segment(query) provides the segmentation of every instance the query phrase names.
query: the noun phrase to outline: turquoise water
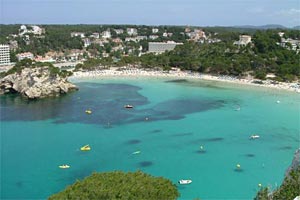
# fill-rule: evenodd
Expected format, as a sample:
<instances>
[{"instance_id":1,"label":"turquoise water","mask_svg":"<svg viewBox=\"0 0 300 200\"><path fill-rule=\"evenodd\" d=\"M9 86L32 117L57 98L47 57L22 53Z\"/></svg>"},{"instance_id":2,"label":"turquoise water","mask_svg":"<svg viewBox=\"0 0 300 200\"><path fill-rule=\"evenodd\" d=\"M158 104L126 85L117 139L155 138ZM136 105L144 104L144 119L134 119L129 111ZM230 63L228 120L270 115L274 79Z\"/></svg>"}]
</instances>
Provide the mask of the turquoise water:
<instances>
[{"instance_id":1,"label":"turquoise water","mask_svg":"<svg viewBox=\"0 0 300 200\"><path fill-rule=\"evenodd\" d=\"M15 96L2 96L0 109L1 127L1 199L44 199L53 193L60 191L77 179L81 179L94 171L102 172L115 170L134 171L139 169L155 176L163 176L170 179L177 185L181 195L180 199L252 199L257 192L259 183L273 188L281 183L285 170L291 162L295 149L299 147L300 137L300 94L257 88L231 86L223 83L192 81L166 81L162 79L138 79L128 78L120 79L112 78L99 80L87 79L78 80L79 91L60 98L37 101L27 101ZM192 179L194 183L184 186L176 183L181 179ZM82 153L78 148L89 143L93 150ZM251 134L260 134L260 140L248 140ZM69 164L71 168L64 170L57 168L62 164ZM129 110L122 107L127 104L134 104L134 109ZM85 114L85 110L90 108L94 112L90 115ZM237 164L241 165L241 171L235 170ZM140 154L132 155L136 151L141 151ZM204 151L200 151L200 146L204 146Z\"/></svg>"}]
</instances>

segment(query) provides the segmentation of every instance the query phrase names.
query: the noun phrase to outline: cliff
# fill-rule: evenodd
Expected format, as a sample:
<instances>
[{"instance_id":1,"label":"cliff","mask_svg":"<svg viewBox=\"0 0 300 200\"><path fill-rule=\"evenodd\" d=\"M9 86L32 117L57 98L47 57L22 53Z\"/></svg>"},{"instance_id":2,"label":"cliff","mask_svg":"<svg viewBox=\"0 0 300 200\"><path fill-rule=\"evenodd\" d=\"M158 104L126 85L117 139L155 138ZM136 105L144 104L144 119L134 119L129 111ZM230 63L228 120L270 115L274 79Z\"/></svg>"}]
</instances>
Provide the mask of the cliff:
<instances>
[{"instance_id":1,"label":"cliff","mask_svg":"<svg viewBox=\"0 0 300 200\"><path fill-rule=\"evenodd\" d=\"M62 76L58 73L53 73L48 65L42 67L24 68L17 72L10 74L6 76L0 80L0 94L15 93L19 93L24 96L30 99L35 99L53 96L58 96L69 92L75 90L79 90L75 85L68 82L66 78Z\"/></svg>"},{"instance_id":2,"label":"cliff","mask_svg":"<svg viewBox=\"0 0 300 200\"><path fill-rule=\"evenodd\" d=\"M295 170L299 168L300 166L300 148L298 149L297 149L294 155L294 157L291 164L286 171L285 176L285 177L290 178L290 172L293 170Z\"/></svg>"},{"instance_id":3,"label":"cliff","mask_svg":"<svg viewBox=\"0 0 300 200\"><path fill-rule=\"evenodd\" d=\"M269 192L269 188L265 187L263 188L259 191L254 199L257 200L272 200L295 199L300 198L300 149L297 149L294 156L293 160L291 164L286 171L284 180L283 181L280 187L275 189L276 190Z\"/></svg>"}]
</instances>

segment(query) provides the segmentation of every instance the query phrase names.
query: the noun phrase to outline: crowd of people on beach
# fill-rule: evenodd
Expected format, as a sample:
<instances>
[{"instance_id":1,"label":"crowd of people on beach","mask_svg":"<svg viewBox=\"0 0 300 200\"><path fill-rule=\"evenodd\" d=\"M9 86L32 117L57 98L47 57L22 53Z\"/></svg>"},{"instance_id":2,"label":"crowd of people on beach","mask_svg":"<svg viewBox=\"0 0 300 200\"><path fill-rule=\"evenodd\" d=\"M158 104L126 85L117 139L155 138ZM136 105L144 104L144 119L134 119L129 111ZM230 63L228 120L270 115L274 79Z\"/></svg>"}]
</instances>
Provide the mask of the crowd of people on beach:
<instances>
[{"instance_id":1,"label":"crowd of people on beach","mask_svg":"<svg viewBox=\"0 0 300 200\"><path fill-rule=\"evenodd\" d=\"M258 80L251 78L241 78L224 75L220 75L216 76L217 75L204 74L195 72L175 70L167 71L151 70L147 70L136 68L125 68L121 70L118 68L111 68L109 69L105 69L90 71L80 71L74 72L73 76L70 77L70 80L80 78L90 78L111 77L118 76L127 77L125 76L132 77L158 77L183 78L188 78L204 80L215 81L221 81L230 83L248 85L252 85L277 89L287 90L296 92L300 93L300 83L294 83L278 82L270 80Z\"/></svg>"}]
</instances>

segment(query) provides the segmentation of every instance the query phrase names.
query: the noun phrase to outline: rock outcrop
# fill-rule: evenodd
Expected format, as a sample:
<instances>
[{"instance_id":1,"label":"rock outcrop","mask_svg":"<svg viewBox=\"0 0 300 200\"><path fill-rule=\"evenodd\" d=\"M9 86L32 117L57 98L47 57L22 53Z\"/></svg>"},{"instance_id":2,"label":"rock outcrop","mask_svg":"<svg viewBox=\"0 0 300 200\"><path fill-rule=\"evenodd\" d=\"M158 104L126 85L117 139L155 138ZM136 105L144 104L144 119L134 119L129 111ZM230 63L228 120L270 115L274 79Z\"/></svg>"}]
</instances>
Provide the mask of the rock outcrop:
<instances>
[{"instance_id":1,"label":"rock outcrop","mask_svg":"<svg viewBox=\"0 0 300 200\"><path fill-rule=\"evenodd\" d=\"M58 74L51 74L49 68L50 67L37 67L35 68L24 68L20 73L16 73L12 74L6 76L0 80L0 94L13 93L19 93L24 96L30 99L34 99L47 97L54 96L59 96L60 94L64 94L74 90L79 90L74 84L68 82L66 78L61 76Z\"/></svg>"},{"instance_id":2,"label":"rock outcrop","mask_svg":"<svg viewBox=\"0 0 300 200\"><path fill-rule=\"evenodd\" d=\"M290 178L290 172L293 170L295 170L300 167L300 148L298 149L297 149L294 155L294 157L291 164L286 171L285 176L285 177Z\"/></svg>"}]
</instances>

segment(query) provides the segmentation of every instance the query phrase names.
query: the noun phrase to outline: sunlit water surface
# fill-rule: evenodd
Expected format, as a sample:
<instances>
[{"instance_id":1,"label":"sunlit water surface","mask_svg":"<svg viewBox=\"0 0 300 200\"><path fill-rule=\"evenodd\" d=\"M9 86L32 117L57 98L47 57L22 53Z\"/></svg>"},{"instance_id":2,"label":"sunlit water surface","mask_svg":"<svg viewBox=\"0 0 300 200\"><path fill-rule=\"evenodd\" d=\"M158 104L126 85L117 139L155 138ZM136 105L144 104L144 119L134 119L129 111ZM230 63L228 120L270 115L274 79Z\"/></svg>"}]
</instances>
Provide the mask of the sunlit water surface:
<instances>
[{"instance_id":1,"label":"sunlit water surface","mask_svg":"<svg viewBox=\"0 0 300 200\"><path fill-rule=\"evenodd\" d=\"M130 171L142 170L153 175L166 177L176 184L181 194L180 199L252 199L258 190L258 184L274 187L280 185L285 171L292 159L294 151L299 146L300 118L299 94L262 88L239 87L222 83L186 80L179 81L159 79L110 78L108 79L83 79L75 81L81 90L62 97L35 101L27 101L16 96L1 96L1 199L44 199L71 184L77 179L81 179L95 171L100 172L117 170ZM190 179L194 182L189 185L178 185L179 179ZM84 153L78 149L88 143L93 150ZM72 166L64 171L57 167L63 163ZM256 140L248 139L251 134L257 134L261 137ZM133 109L124 109L125 104L135 105ZM93 110L90 116L84 112L88 109ZM237 163L241 166L241 170L236 170ZM131 154L138 150L140 154Z\"/></svg>"}]
</instances>

